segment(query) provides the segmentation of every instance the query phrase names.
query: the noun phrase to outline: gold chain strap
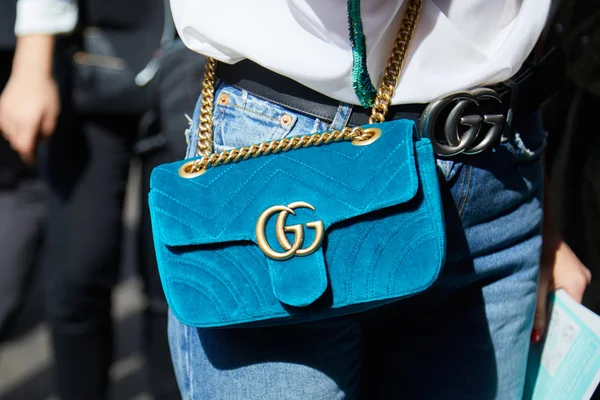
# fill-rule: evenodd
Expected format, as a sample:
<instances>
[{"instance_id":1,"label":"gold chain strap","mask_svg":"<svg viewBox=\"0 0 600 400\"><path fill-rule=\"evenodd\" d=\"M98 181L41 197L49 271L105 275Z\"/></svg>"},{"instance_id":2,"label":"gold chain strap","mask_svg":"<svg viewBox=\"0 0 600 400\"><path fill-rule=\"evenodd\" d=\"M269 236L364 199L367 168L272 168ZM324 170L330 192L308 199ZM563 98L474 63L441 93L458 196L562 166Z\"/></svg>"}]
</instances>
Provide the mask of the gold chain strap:
<instances>
[{"instance_id":1,"label":"gold chain strap","mask_svg":"<svg viewBox=\"0 0 600 400\"><path fill-rule=\"evenodd\" d=\"M201 93L202 97L199 121L199 126L197 146L197 155L206 157L212 154L213 144L212 136L213 137L212 127L213 123L213 109L215 89L215 81L216 61L212 58L207 57L206 60L203 83L203 89Z\"/></svg>"},{"instance_id":2,"label":"gold chain strap","mask_svg":"<svg viewBox=\"0 0 600 400\"><path fill-rule=\"evenodd\" d=\"M405 59L409 44L415 29L421 6L421 0L409 0L407 8L395 41L393 49L386 68L380 85L378 91L369 121L370 124L384 122L389 106L394 94Z\"/></svg>"},{"instance_id":3,"label":"gold chain strap","mask_svg":"<svg viewBox=\"0 0 600 400\"><path fill-rule=\"evenodd\" d=\"M223 164L233 163L267 154L282 152L341 141L351 141L356 145L365 145L371 143L378 138L380 131L374 128L364 129L360 127L346 128L341 131L328 132L267 142L220 153L213 153L213 145L212 120L215 89L215 80L216 60L207 57L204 75L197 146L197 154L203 158L185 163L180 170L180 175L187 178L195 177L205 172L208 168ZM418 0L409 0L394 46L377 93L369 123L383 123L395 91L411 38L415 28L422 2Z\"/></svg>"},{"instance_id":4,"label":"gold chain strap","mask_svg":"<svg viewBox=\"0 0 600 400\"><path fill-rule=\"evenodd\" d=\"M293 150L343 141L352 141L353 144L359 146L369 144L378 139L381 133L380 129L374 128L363 129L362 127L357 127L351 128L347 127L340 131L337 130L298 137L285 138L280 140L275 140L218 153L214 153L197 160L186 163L180 168L179 174L186 178L192 178L203 174L208 168L237 162L265 155L278 153Z\"/></svg>"}]
</instances>

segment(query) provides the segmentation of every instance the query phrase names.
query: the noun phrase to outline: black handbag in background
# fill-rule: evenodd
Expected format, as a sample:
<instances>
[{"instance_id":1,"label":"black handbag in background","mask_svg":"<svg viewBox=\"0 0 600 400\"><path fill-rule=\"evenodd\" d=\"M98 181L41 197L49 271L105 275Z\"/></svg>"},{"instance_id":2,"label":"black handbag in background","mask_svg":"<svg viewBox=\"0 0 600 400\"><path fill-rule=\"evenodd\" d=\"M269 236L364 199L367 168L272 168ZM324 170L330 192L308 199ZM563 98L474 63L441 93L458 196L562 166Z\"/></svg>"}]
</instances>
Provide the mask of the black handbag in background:
<instances>
[{"instance_id":1,"label":"black handbag in background","mask_svg":"<svg viewBox=\"0 0 600 400\"><path fill-rule=\"evenodd\" d=\"M132 0L80 0L80 28L75 38L76 43L69 51L72 67L71 83L73 108L79 112L87 114L142 114L151 107L151 93L146 84L156 71L154 55L163 45L165 41L173 40L175 33L167 0Z\"/></svg>"},{"instance_id":2,"label":"black handbag in background","mask_svg":"<svg viewBox=\"0 0 600 400\"><path fill-rule=\"evenodd\" d=\"M150 107L150 94L148 88L138 86L135 82L136 74L124 58L119 57L110 41L101 28L89 27L84 30L81 50L75 51L72 57L73 66L72 97L73 105L77 111L88 114L112 114L117 113L140 114Z\"/></svg>"}]
</instances>

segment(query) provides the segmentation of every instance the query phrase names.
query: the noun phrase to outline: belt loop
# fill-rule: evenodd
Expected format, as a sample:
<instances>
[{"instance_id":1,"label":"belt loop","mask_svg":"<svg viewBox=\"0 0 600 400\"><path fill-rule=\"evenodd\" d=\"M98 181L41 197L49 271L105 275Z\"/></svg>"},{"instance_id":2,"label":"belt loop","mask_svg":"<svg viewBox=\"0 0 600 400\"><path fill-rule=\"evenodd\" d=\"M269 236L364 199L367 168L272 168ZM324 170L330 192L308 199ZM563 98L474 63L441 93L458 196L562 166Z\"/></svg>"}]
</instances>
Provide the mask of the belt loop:
<instances>
[{"instance_id":1,"label":"belt loop","mask_svg":"<svg viewBox=\"0 0 600 400\"><path fill-rule=\"evenodd\" d=\"M341 102L336 112L336 114L330 126L330 130L341 130L346 127L350 117L352 111L353 105Z\"/></svg>"}]
</instances>

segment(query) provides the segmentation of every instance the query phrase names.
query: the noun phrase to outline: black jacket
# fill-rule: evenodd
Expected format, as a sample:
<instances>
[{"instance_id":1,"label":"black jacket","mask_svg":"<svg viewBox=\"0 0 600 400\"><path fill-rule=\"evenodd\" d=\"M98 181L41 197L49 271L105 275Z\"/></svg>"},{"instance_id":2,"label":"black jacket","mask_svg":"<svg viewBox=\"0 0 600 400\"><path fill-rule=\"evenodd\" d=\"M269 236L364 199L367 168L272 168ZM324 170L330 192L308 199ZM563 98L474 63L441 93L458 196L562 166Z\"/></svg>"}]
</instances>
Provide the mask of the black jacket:
<instances>
[{"instance_id":1,"label":"black jacket","mask_svg":"<svg viewBox=\"0 0 600 400\"><path fill-rule=\"evenodd\" d=\"M147 64L153 53L159 46L164 24L165 0L79 0L80 14L80 28L88 26L101 28L107 34L119 57L124 58L134 71L139 71Z\"/></svg>"},{"instance_id":2,"label":"black jacket","mask_svg":"<svg viewBox=\"0 0 600 400\"><path fill-rule=\"evenodd\" d=\"M9 51L14 50L15 42L14 27L16 16L16 6L17 0L0 0L0 51Z\"/></svg>"}]
</instances>

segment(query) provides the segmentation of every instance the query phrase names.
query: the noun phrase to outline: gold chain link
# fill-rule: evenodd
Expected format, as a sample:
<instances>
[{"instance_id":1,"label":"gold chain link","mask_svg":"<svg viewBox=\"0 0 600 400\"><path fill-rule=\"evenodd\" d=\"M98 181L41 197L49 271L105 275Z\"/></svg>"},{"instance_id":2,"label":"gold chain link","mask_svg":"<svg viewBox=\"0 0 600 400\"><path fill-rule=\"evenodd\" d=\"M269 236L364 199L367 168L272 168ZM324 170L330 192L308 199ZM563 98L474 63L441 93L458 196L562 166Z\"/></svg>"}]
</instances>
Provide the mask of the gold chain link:
<instances>
[{"instance_id":1,"label":"gold chain link","mask_svg":"<svg viewBox=\"0 0 600 400\"><path fill-rule=\"evenodd\" d=\"M183 164L180 174L186 177L192 177L202 173L208 168L223 164L233 163L267 154L282 152L341 141L353 141L356 145L360 142L369 142L378 135L379 129L345 128L341 131L324 132L300 137L287 138L263 143L219 153L213 153L213 106L215 90L215 82L216 60L207 57L204 75L197 146L197 154L203 158ZM376 97L369 123L383 123L392 99L416 24L421 6L421 0L409 0L407 7Z\"/></svg>"},{"instance_id":2,"label":"gold chain link","mask_svg":"<svg viewBox=\"0 0 600 400\"><path fill-rule=\"evenodd\" d=\"M298 149L324 145L336 142L345 141L351 141L356 145L368 144L370 140L376 140L382 132L376 128L363 129L359 126L353 128L347 127L340 131L337 130L298 137L285 138L280 140L274 140L270 142L265 142L218 153L214 153L196 160L185 163L180 170L180 175L190 178L201 174L211 167L233 163L264 155L280 153Z\"/></svg>"},{"instance_id":3,"label":"gold chain link","mask_svg":"<svg viewBox=\"0 0 600 400\"><path fill-rule=\"evenodd\" d=\"M199 126L197 146L197 155L205 157L211 155L213 151L213 135L212 131L213 121L213 106L215 90L215 83L216 61L212 58L207 57L204 74L202 96L199 122Z\"/></svg>"},{"instance_id":4,"label":"gold chain link","mask_svg":"<svg viewBox=\"0 0 600 400\"><path fill-rule=\"evenodd\" d=\"M409 0L408 4L395 41L394 46L377 93L369 123L381 123L385 121L389 106L394 94L406 56L409 44L414 32L421 7L421 0Z\"/></svg>"}]
</instances>

